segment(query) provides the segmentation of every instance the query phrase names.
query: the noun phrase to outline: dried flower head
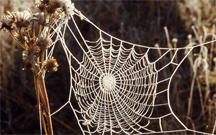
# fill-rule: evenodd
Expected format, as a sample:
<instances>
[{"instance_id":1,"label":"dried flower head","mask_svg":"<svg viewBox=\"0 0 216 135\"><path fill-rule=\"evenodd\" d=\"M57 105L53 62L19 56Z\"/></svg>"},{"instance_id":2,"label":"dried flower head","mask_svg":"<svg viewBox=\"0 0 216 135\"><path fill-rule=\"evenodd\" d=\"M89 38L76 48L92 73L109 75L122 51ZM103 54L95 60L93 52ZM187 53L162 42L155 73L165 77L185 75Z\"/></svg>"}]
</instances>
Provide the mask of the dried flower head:
<instances>
[{"instance_id":1,"label":"dried flower head","mask_svg":"<svg viewBox=\"0 0 216 135\"><path fill-rule=\"evenodd\" d=\"M42 13L37 13L33 15L33 20L38 22L39 25L46 25L46 21L44 16L44 12L40 12Z\"/></svg>"},{"instance_id":2,"label":"dried flower head","mask_svg":"<svg viewBox=\"0 0 216 135\"><path fill-rule=\"evenodd\" d=\"M51 46L52 42L52 40L49 36L49 34L47 37L48 27L45 27L43 31L40 36L36 39L37 45L41 50L45 50Z\"/></svg>"},{"instance_id":3,"label":"dried flower head","mask_svg":"<svg viewBox=\"0 0 216 135\"><path fill-rule=\"evenodd\" d=\"M16 25L14 23L14 17L10 14L11 15L6 15L4 14L0 17L2 18L1 21L2 25L1 23L0 29L7 28L5 29L11 30L15 30L16 29Z\"/></svg>"},{"instance_id":4,"label":"dried flower head","mask_svg":"<svg viewBox=\"0 0 216 135\"><path fill-rule=\"evenodd\" d=\"M55 13L56 10L62 6L62 3L58 0L52 0L54 1L50 1L48 5L46 7L47 12L50 13Z\"/></svg>"},{"instance_id":5,"label":"dried flower head","mask_svg":"<svg viewBox=\"0 0 216 135\"><path fill-rule=\"evenodd\" d=\"M18 41L22 41L22 38L20 34L16 32L14 32L14 36Z\"/></svg>"},{"instance_id":6,"label":"dried flower head","mask_svg":"<svg viewBox=\"0 0 216 135\"><path fill-rule=\"evenodd\" d=\"M25 10L21 12L18 11L14 13L13 14L15 18L15 23L18 29L21 29L23 27L28 27L31 21L33 16L32 17L32 12L29 10Z\"/></svg>"},{"instance_id":7,"label":"dried flower head","mask_svg":"<svg viewBox=\"0 0 216 135\"><path fill-rule=\"evenodd\" d=\"M35 64L36 63L37 55L40 51L40 48L37 46L30 46L30 47L24 50L23 50L22 54L22 58L25 63L26 61L26 64L31 65Z\"/></svg>"},{"instance_id":8,"label":"dried flower head","mask_svg":"<svg viewBox=\"0 0 216 135\"><path fill-rule=\"evenodd\" d=\"M29 29L28 28L25 28L25 29L21 29L21 31L19 32L19 33L17 32L16 31L14 33L14 37L17 38L17 40L24 44L24 42L27 42L28 43L29 42L29 39L28 39L28 32L29 32ZM21 32L21 33L20 32Z\"/></svg>"},{"instance_id":9,"label":"dried flower head","mask_svg":"<svg viewBox=\"0 0 216 135\"><path fill-rule=\"evenodd\" d=\"M178 41L178 39L177 38L173 38L172 41L173 43L177 43Z\"/></svg>"},{"instance_id":10,"label":"dried flower head","mask_svg":"<svg viewBox=\"0 0 216 135\"><path fill-rule=\"evenodd\" d=\"M57 60L52 57L53 58L50 58L43 63L43 69L47 71L48 72L50 72L57 71L57 67L59 66L57 62Z\"/></svg>"},{"instance_id":11,"label":"dried flower head","mask_svg":"<svg viewBox=\"0 0 216 135\"><path fill-rule=\"evenodd\" d=\"M63 10L68 18L68 20L70 16L68 15L73 15L74 14L74 10L75 6L74 8L74 3L73 3L69 0L66 0L62 1L62 3L63 7L62 5Z\"/></svg>"},{"instance_id":12,"label":"dried flower head","mask_svg":"<svg viewBox=\"0 0 216 135\"><path fill-rule=\"evenodd\" d=\"M52 43L52 39L48 37L47 38L43 36L39 36L36 41L38 46L41 50L45 50L50 47Z\"/></svg>"},{"instance_id":13,"label":"dried flower head","mask_svg":"<svg viewBox=\"0 0 216 135\"><path fill-rule=\"evenodd\" d=\"M35 3L37 8L41 10L41 12L44 12L46 9L46 5L45 4L40 1L42 0L37 0L39 1L35 1L37 2Z\"/></svg>"}]
</instances>

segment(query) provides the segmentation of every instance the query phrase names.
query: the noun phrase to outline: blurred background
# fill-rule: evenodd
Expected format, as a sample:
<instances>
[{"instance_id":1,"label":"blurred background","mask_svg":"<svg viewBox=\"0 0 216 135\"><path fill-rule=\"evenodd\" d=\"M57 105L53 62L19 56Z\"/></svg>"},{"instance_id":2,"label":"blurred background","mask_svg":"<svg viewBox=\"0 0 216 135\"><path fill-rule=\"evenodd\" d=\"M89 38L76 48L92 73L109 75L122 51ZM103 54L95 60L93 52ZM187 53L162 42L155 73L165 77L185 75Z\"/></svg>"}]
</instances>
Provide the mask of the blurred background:
<instances>
[{"instance_id":1,"label":"blurred background","mask_svg":"<svg viewBox=\"0 0 216 135\"><path fill-rule=\"evenodd\" d=\"M216 38L214 30L216 21L216 0L175 0L129 1L118 0L114 1L92 0L74 0L75 6L84 15L100 28L106 32L116 37L130 42L147 46L154 46L157 44L161 47L169 47L167 41L164 26L167 26L170 39L176 38L178 41L176 47L183 47L189 44L188 35L192 35L192 39L195 43L198 40L190 26L195 26L198 35L203 37L208 33L213 33L205 41L210 41ZM33 76L31 71L23 70L24 64L22 61L22 49L5 30L1 30L0 33L0 107L0 134L40 134L39 126L38 109L35 94ZM215 132L216 106L216 45L212 47L208 44L207 61L208 68L204 69L202 64L195 68L193 66L196 59L196 55L199 51L195 50L179 69L172 81L171 99L170 100L174 112L185 125L189 128L204 132L211 133ZM66 59L63 51L59 50L54 52L60 66L57 72L53 73L48 73L46 77L46 84L50 103L51 111L56 110L68 100L69 81L69 72ZM63 110L52 117L54 130L54 134L81 134L80 130L73 113L70 107L65 107ZM34 0L0 0L0 14L6 13L6 11L17 11L29 8L33 11L37 11L34 4ZM80 29L84 34L87 30L89 34L95 32L88 29L86 25L80 21ZM193 88L193 96L190 107L188 102L191 92ZM188 116L188 108L191 110ZM177 134L188 134L186 133L174 133ZM195 76L193 69L196 69ZM173 47L175 46L172 41Z\"/></svg>"}]
</instances>

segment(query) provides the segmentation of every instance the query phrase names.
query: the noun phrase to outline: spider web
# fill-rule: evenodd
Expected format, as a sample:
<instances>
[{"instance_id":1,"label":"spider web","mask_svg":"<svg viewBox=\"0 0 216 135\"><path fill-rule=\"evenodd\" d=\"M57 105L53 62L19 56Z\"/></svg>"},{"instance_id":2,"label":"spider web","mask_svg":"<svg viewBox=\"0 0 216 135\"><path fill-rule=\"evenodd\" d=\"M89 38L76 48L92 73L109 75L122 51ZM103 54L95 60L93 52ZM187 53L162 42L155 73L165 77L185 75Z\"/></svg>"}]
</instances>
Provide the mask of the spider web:
<instances>
[{"instance_id":1,"label":"spider web","mask_svg":"<svg viewBox=\"0 0 216 135\"><path fill-rule=\"evenodd\" d=\"M171 107L170 98L171 80L180 65L192 50L192 49L198 46L183 48L165 48L151 47L130 43L112 36L102 30L95 25L77 10L74 8L74 15L71 15L71 20L74 25L70 27L67 20L60 20L52 26L52 37L55 37L55 41L46 56L47 58L52 56L57 42L60 41L65 52L69 66L70 74L70 91L67 102L57 110L50 115L51 116L62 110L65 106L69 105L73 111L79 126L83 134L104 133L112 134L116 133L135 134L145 134L162 133L188 131L203 133L195 130L188 129L173 112ZM85 21L95 28L98 33L98 38L94 40L87 40L80 31L76 21L76 15L83 21ZM162 123L164 119L171 119L169 118L175 119L175 123L179 123L178 129L166 130ZM64 40L68 37L73 37L73 40L76 41L81 51L79 51L79 56L69 49L71 45ZM180 62L176 62L175 59L180 52L184 51L188 48L188 53L181 58ZM77 106L71 102L72 98L73 94L77 102ZM159 57L156 58L152 57L157 54L158 51L163 52ZM170 71L170 75L164 75L164 71ZM173 59L167 60L163 60L171 55ZM161 114L155 114L154 111L161 112Z\"/></svg>"}]
</instances>

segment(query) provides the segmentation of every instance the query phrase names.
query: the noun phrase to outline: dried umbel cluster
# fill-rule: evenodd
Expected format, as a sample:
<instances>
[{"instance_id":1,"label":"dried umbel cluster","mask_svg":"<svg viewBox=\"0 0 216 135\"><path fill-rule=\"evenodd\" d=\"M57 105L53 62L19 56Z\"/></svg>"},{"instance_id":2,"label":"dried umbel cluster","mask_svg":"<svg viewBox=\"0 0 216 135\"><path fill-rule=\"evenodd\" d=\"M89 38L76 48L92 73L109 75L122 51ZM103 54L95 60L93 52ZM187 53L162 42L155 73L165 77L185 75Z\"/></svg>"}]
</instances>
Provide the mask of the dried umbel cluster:
<instances>
[{"instance_id":1,"label":"dried umbel cluster","mask_svg":"<svg viewBox=\"0 0 216 135\"><path fill-rule=\"evenodd\" d=\"M70 15L73 15L75 10L74 5L70 0L36 0L36 6L40 12L34 13L29 9L28 10L13 12L6 12L9 14L3 14L1 21L0 30L6 29L10 34L24 50L23 49L22 55L22 59L25 64L25 68L23 69L28 69L33 71L36 94L38 105L39 106L41 122L43 126L44 132L46 135L48 134L53 135L52 125L52 121L49 115L50 115L49 102L44 81L43 73L44 71L48 72L52 72L57 71L58 65L57 61L53 57L49 58L45 57L45 51L53 45L52 37L50 33L51 28L53 28L53 24L55 24L55 29L57 27L61 27L61 24L69 19L70 19ZM47 112L47 116L43 114L44 111Z\"/></svg>"},{"instance_id":2,"label":"dried umbel cluster","mask_svg":"<svg viewBox=\"0 0 216 135\"><path fill-rule=\"evenodd\" d=\"M36 6L40 11L41 12L33 13L29 8L28 10L13 12L6 12L9 14L3 14L2 17L0 29L7 29L8 31L11 35L19 44L24 50L22 54L23 61L25 62L25 69L29 69L34 70L34 66L38 66L41 60L41 69L47 69L43 67L44 55L45 50L49 48L52 44L53 42L50 36L50 30L53 23L57 20L62 20L69 19L69 15L73 14L74 10L74 4L69 0L36 0ZM49 64L47 63L54 60L47 60L46 62L49 66L50 65L54 66L53 69L57 69L58 65L56 60L55 59L56 64ZM36 35L36 31L39 31L37 34ZM53 71L57 71L55 70L51 70L50 72ZM34 26L36 25L40 26L38 27ZM39 30L34 29L39 28ZM49 58L52 59L54 58Z\"/></svg>"}]
</instances>

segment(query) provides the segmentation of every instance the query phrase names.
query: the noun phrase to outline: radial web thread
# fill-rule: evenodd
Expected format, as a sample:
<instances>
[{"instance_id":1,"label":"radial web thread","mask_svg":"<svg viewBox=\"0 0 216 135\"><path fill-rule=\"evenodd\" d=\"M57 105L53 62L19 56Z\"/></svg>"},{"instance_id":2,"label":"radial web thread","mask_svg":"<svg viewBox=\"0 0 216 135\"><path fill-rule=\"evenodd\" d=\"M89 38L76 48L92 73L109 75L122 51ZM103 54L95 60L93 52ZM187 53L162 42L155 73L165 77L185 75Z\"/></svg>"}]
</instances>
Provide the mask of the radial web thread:
<instances>
[{"instance_id":1,"label":"radial web thread","mask_svg":"<svg viewBox=\"0 0 216 135\"><path fill-rule=\"evenodd\" d=\"M162 133L188 131L202 133L187 128L174 113L172 110L170 102L170 88L171 80L180 65L194 47L182 48L163 48L151 47L130 43L119 39L110 35L99 28L83 15L75 9L75 14L71 16L70 23L73 23L73 27L66 21L61 22L61 28L58 22L52 26L52 34L55 40L46 57L51 57L58 41L60 41L65 52L68 61L70 72L70 93L67 102L60 108L51 114L51 116L58 112L67 105L69 105L73 111L83 134L95 133L110 134L116 133L137 134L145 134ZM85 21L95 28L98 32L98 38L95 40L87 40L80 31L75 17L81 18L81 21ZM73 39L77 42L78 46L83 53L79 52L81 59L74 55L70 49L71 44L66 42L65 37L73 37ZM162 123L164 119L168 119L170 118L175 119L175 122L179 122L179 129L170 130L166 130ZM186 49L188 49L188 53L181 58L180 62L176 62L175 59L180 52ZM74 95L77 101L78 107L75 107L71 102L72 95ZM159 52L157 51L163 52L158 58L154 59L154 52ZM168 61L161 61L168 55L172 55L172 59ZM169 70L170 74L166 76L164 74L164 70ZM161 114L154 114L154 111L161 112ZM168 108L169 111L163 111L164 108ZM162 65L159 63L165 63ZM87 125L82 123L87 123Z\"/></svg>"}]
</instances>

